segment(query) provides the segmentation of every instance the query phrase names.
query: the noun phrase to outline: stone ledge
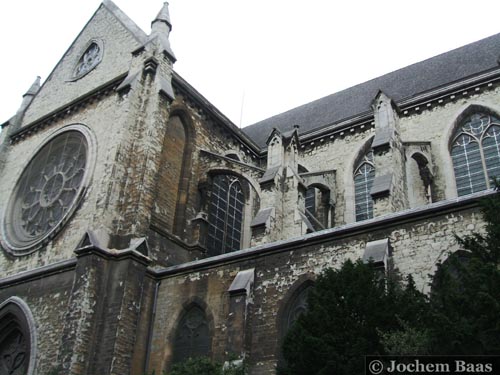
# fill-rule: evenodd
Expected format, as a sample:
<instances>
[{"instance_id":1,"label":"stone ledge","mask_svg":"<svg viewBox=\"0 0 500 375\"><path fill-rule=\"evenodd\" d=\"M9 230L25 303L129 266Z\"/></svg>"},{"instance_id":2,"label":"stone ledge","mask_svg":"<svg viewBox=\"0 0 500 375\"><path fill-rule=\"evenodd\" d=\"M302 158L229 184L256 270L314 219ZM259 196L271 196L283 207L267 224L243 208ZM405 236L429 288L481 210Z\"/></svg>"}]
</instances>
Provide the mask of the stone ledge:
<instances>
[{"instance_id":1,"label":"stone ledge","mask_svg":"<svg viewBox=\"0 0 500 375\"><path fill-rule=\"evenodd\" d=\"M171 276L209 268L225 264L234 263L246 259L256 258L274 253L299 249L307 245L317 244L340 239L358 234L367 233L386 228L390 225L397 224L403 224L467 209L477 207L480 199L496 194L493 190L488 190L463 197L442 201L420 207L386 215L372 219L323 230L292 239L283 240L212 257L162 269L148 269L149 275L157 279L165 278Z\"/></svg>"},{"instance_id":2,"label":"stone ledge","mask_svg":"<svg viewBox=\"0 0 500 375\"><path fill-rule=\"evenodd\" d=\"M14 285L42 278L52 275L73 270L75 269L77 262L77 258L73 258L66 260L55 263L30 270L17 273L17 274L0 279L0 289L13 286Z\"/></svg>"}]
</instances>

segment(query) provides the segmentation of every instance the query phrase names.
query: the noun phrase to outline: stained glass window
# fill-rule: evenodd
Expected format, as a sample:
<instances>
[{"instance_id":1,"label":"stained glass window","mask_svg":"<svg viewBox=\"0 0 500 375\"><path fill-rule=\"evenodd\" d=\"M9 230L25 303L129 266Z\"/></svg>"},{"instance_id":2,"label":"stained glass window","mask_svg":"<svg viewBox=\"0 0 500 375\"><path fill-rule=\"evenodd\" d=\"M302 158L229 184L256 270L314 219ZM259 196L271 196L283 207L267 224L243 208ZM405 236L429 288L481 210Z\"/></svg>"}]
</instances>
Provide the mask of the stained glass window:
<instances>
[{"instance_id":1,"label":"stained glass window","mask_svg":"<svg viewBox=\"0 0 500 375\"><path fill-rule=\"evenodd\" d=\"M210 254L213 255L225 253L240 249L241 245L242 229L244 205L245 198L240 181L236 177L228 175L218 175L213 178L213 182L210 199L208 217L209 222L207 248Z\"/></svg>"},{"instance_id":2,"label":"stained glass window","mask_svg":"<svg viewBox=\"0 0 500 375\"><path fill-rule=\"evenodd\" d=\"M359 221L369 219L373 217L373 201L370 193L375 175L375 168L373 162L373 152L369 151L364 157L356 169L354 175L355 199L355 203L356 221Z\"/></svg>"},{"instance_id":3,"label":"stained glass window","mask_svg":"<svg viewBox=\"0 0 500 375\"><path fill-rule=\"evenodd\" d=\"M484 190L491 187L491 182L494 177L500 177L500 121L496 117L483 113L475 113L465 119L455 133L451 148L451 153L454 169L458 196L462 196Z\"/></svg>"},{"instance_id":4,"label":"stained glass window","mask_svg":"<svg viewBox=\"0 0 500 375\"><path fill-rule=\"evenodd\" d=\"M181 320L177 329L175 339L173 351L174 353L174 362L181 362L189 358L191 358L209 355L211 347L211 340L209 327L205 312L198 306L193 306L185 313Z\"/></svg>"}]
</instances>

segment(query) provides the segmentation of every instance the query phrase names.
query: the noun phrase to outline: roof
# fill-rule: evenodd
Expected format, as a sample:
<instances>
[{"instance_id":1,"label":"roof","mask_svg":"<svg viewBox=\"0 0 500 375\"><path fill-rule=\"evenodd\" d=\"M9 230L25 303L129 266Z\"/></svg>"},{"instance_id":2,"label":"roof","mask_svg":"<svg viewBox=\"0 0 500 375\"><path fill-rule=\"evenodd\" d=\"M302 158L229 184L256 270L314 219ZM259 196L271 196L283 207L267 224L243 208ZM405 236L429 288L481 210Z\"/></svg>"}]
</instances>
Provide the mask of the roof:
<instances>
[{"instance_id":1,"label":"roof","mask_svg":"<svg viewBox=\"0 0 500 375\"><path fill-rule=\"evenodd\" d=\"M377 93L381 90L397 103L432 89L473 76L479 73L498 68L500 53L500 33L428 59L411 65L306 104L246 127L242 130L262 148L266 146L266 140L273 128L277 128L282 132L292 130L294 125L299 125L301 134L330 125L367 112L371 112L371 104Z\"/></svg>"}]
</instances>

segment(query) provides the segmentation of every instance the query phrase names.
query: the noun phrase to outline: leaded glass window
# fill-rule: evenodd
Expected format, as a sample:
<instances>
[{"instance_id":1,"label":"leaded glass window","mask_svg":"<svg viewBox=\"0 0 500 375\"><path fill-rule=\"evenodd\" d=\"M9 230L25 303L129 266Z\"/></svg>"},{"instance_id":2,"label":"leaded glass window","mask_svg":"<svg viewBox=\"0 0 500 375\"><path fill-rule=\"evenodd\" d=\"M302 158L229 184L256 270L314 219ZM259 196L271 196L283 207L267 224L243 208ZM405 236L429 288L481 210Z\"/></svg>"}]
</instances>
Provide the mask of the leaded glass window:
<instances>
[{"instance_id":1,"label":"leaded glass window","mask_svg":"<svg viewBox=\"0 0 500 375\"><path fill-rule=\"evenodd\" d=\"M369 219L373 217L373 201L370 193L375 175L375 168L373 162L373 152L369 151L364 157L356 169L354 175L355 199L355 203L356 221L359 221Z\"/></svg>"},{"instance_id":2,"label":"leaded glass window","mask_svg":"<svg viewBox=\"0 0 500 375\"><path fill-rule=\"evenodd\" d=\"M494 116L483 113L475 113L465 119L455 133L452 143L451 150L451 154L455 175L458 196L462 196L484 190L490 188L494 177L500 177L500 120Z\"/></svg>"},{"instance_id":3,"label":"leaded glass window","mask_svg":"<svg viewBox=\"0 0 500 375\"><path fill-rule=\"evenodd\" d=\"M209 326L205 312L198 306L193 306L185 313L180 322L176 332L175 340L173 349L174 355L174 362L181 362L189 358L204 356L208 356L210 354L211 344L211 340Z\"/></svg>"},{"instance_id":4,"label":"leaded glass window","mask_svg":"<svg viewBox=\"0 0 500 375\"><path fill-rule=\"evenodd\" d=\"M87 139L80 131L69 130L61 132L42 147L31 160L23 172L15 187L4 222L3 228L4 234L3 239L6 249L15 255L22 255L28 253L38 245L57 231L75 208L82 195L88 175L88 144Z\"/></svg>"},{"instance_id":5,"label":"leaded glass window","mask_svg":"<svg viewBox=\"0 0 500 375\"><path fill-rule=\"evenodd\" d=\"M228 175L218 175L213 178L213 182L210 199L208 217L209 225L207 247L211 255L225 253L240 249L241 245L243 216L245 200L244 195L240 181L236 177Z\"/></svg>"}]
</instances>

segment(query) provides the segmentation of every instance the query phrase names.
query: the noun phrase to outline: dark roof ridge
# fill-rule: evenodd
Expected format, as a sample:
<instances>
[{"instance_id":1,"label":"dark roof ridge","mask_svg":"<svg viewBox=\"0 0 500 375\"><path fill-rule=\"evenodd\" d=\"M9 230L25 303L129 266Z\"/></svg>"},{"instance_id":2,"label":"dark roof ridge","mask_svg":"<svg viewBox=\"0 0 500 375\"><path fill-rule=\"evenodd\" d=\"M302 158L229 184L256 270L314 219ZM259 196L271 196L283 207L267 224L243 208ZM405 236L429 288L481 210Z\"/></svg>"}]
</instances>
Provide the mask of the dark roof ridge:
<instances>
[{"instance_id":1,"label":"dark roof ridge","mask_svg":"<svg viewBox=\"0 0 500 375\"><path fill-rule=\"evenodd\" d=\"M265 147L265 135L270 133L273 127L283 132L289 130L296 124L301 125L301 133L306 133L367 112L371 110L371 103L380 89L396 102L400 102L432 89L436 89L498 67L500 52L500 33L488 37L420 61L323 97L273 116L248 126L242 129L261 147Z\"/></svg>"}]
</instances>

